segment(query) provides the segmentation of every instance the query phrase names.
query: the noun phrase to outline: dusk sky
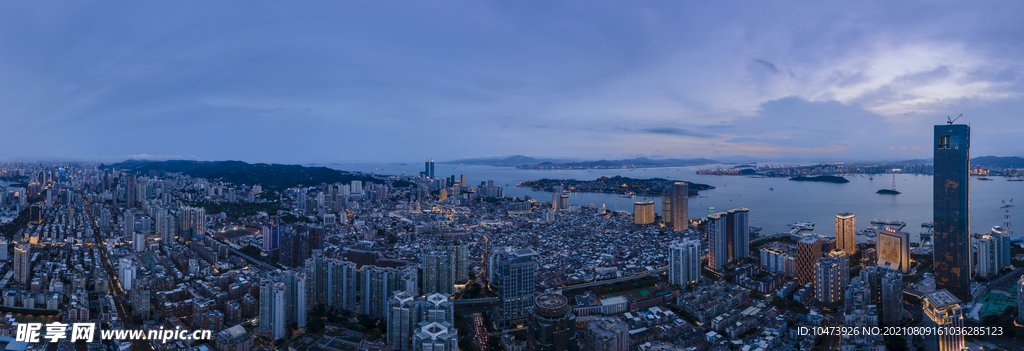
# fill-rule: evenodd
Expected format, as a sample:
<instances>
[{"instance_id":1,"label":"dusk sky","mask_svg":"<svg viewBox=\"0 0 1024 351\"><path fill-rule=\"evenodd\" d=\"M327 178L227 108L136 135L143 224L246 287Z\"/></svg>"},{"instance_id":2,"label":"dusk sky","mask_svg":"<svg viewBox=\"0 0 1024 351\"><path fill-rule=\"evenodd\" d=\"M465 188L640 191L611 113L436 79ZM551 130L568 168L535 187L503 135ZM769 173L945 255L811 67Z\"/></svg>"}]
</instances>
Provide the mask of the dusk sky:
<instances>
[{"instance_id":1,"label":"dusk sky","mask_svg":"<svg viewBox=\"0 0 1024 351\"><path fill-rule=\"evenodd\" d=\"M513 155L589 159L637 157L745 157L821 161L896 160L931 157L932 126L962 113L972 128L972 156L1024 156L1024 2L786 2L542 1L330 1L326 2L104 1L48 2L0 1L0 160L45 159L118 160L135 157L289 163L405 162Z\"/></svg>"}]
</instances>

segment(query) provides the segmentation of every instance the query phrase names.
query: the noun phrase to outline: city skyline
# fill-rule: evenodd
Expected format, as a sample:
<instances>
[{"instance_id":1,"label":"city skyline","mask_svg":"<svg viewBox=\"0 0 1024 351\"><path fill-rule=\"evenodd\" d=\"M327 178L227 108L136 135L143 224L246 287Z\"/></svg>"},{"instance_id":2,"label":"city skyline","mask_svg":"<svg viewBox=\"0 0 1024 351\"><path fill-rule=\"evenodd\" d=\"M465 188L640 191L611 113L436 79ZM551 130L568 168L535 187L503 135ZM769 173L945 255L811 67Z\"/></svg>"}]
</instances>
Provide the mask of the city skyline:
<instances>
[{"instance_id":1,"label":"city skyline","mask_svg":"<svg viewBox=\"0 0 1024 351\"><path fill-rule=\"evenodd\" d=\"M1024 47L1019 40L1021 4L929 4L927 15L919 12L923 4L683 4L429 4L323 3L300 6L222 3L198 5L85 3L56 7L44 4L6 3L0 6L0 76L0 116L12 132L0 144L8 151L0 161L37 159L118 160L133 158L228 160L281 163L410 162L430 156L440 160L511 155L613 159L636 157L729 157L842 161L928 158L931 148L925 128L963 112L962 122L975 126L975 155L1021 156L1024 150L1012 139L1024 129L1024 121L1014 116L1024 105L1024 69L1016 61Z\"/></svg>"}]
</instances>

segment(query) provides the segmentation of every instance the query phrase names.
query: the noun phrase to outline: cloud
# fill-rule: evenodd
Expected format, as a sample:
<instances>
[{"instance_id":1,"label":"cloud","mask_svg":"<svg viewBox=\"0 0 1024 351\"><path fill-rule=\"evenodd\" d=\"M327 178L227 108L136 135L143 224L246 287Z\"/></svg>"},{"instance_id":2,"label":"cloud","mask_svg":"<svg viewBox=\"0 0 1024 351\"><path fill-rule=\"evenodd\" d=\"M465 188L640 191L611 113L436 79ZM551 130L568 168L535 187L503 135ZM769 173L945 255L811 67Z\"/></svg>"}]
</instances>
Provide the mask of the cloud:
<instances>
[{"instance_id":1,"label":"cloud","mask_svg":"<svg viewBox=\"0 0 1024 351\"><path fill-rule=\"evenodd\" d=\"M779 69L773 64L767 61L759 59L755 59L754 62L759 64L770 72L774 74L778 74L781 73Z\"/></svg>"},{"instance_id":2,"label":"cloud","mask_svg":"<svg viewBox=\"0 0 1024 351\"><path fill-rule=\"evenodd\" d=\"M643 129L643 131L650 133L659 134L663 134L683 136L702 138L708 138L715 137L715 135L708 134L690 131L690 130L674 127L655 127L651 128Z\"/></svg>"}]
</instances>

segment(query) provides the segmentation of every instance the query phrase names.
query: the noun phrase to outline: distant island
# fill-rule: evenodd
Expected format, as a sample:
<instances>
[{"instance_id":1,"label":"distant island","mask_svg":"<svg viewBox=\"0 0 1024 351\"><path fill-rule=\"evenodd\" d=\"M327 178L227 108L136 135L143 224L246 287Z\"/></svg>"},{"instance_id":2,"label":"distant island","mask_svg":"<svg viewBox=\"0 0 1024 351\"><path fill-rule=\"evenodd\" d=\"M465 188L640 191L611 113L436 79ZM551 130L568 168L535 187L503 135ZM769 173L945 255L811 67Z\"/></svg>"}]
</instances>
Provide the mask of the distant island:
<instances>
[{"instance_id":1,"label":"distant island","mask_svg":"<svg viewBox=\"0 0 1024 351\"><path fill-rule=\"evenodd\" d=\"M836 183L838 184L850 182L845 178L840 176L824 175L819 176L811 177L799 176L790 178L790 180L797 181L825 182Z\"/></svg>"},{"instance_id":2,"label":"distant island","mask_svg":"<svg viewBox=\"0 0 1024 351\"><path fill-rule=\"evenodd\" d=\"M704 158L690 159L652 159L644 157L618 160L577 161L554 159L541 159L519 155L501 158L465 159L457 160L445 163L453 164L507 166L514 166L521 169L559 170L568 169L611 169L634 168L672 167L717 164L722 162Z\"/></svg>"},{"instance_id":3,"label":"distant island","mask_svg":"<svg viewBox=\"0 0 1024 351\"><path fill-rule=\"evenodd\" d=\"M902 193L900 192L895 190L889 189L881 189L876 192L877 194L890 195L898 195Z\"/></svg>"},{"instance_id":4,"label":"distant island","mask_svg":"<svg viewBox=\"0 0 1024 351\"><path fill-rule=\"evenodd\" d=\"M108 165L101 165L99 169L110 169L125 170L146 174L179 173L199 178L218 180L235 184L261 185L266 188L275 188L282 189L302 185L318 185L322 183L333 183L340 182L345 183L357 180L367 183L384 183L379 179L357 173L341 171L325 167L309 167L298 165L291 165L256 163L252 164L240 161L210 161L176 160L160 161L128 160L120 163Z\"/></svg>"},{"instance_id":5,"label":"distant island","mask_svg":"<svg viewBox=\"0 0 1024 351\"><path fill-rule=\"evenodd\" d=\"M611 193L626 194L630 193L641 196L657 196L666 195L666 190L677 180L669 180L661 178L637 179L619 176L612 177L601 177L591 181L584 181L572 179L542 179L534 181L526 181L517 185L521 187L530 187L534 190L553 192L557 186L561 186L570 191ZM689 182L689 196L698 196L698 191L716 189L711 185Z\"/></svg>"}]
</instances>

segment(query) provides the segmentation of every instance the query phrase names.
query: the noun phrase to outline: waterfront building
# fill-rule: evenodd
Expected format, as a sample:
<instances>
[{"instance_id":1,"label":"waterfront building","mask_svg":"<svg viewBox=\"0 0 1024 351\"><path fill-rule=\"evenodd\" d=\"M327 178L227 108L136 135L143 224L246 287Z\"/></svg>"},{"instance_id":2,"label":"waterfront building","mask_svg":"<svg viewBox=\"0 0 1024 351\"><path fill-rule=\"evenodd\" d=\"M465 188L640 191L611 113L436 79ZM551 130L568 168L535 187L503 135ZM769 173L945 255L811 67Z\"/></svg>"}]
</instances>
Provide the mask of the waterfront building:
<instances>
[{"instance_id":1,"label":"waterfront building","mask_svg":"<svg viewBox=\"0 0 1024 351\"><path fill-rule=\"evenodd\" d=\"M688 197L689 191L687 182L675 182L672 187L672 193L671 220L673 231L684 231L689 228L688 205Z\"/></svg>"},{"instance_id":2,"label":"waterfront building","mask_svg":"<svg viewBox=\"0 0 1024 351\"><path fill-rule=\"evenodd\" d=\"M822 256L820 236L815 235L803 236L797 243L796 272L796 279L798 283L802 285L814 282L814 266L818 260Z\"/></svg>"},{"instance_id":3,"label":"waterfront building","mask_svg":"<svg viewBox=\"0 0 1024 351\"><path fill-rule=\"evenodd\" d=\"M576 318L568 304L568 299L561 294L547 293L536 297L535 306L530 315L529 329L527 333L528 346L535 351L554 351L577 350Z\"/></svg>"},{"instance_id":4,"label":"waterfront building","mask_svg":"<svg viewBox=\"0 0 1024 351\"><path fill-rule=\"evenodd\" d=\"M933 220L934 224L933 245L936 289L946 289L961 301L970 301L971 257L969 234L970 222L969 211L970 183L969 179L970 163L970 126L960 124L951 125L935 125L934 131Z\"/></svg>"},{"instance_id":5,"label":"waterfront building","mask_svg":"<svg viewBox=\"0 0 1024 351\"><path fill-rule=\"evenodd\" d=\"M836 236L838 248L846 252L849 256L853 256L857 252L856 241L856 237L855 214L848 212L836 214Z\"/></svg>"},{"instance_id":6,"label":"waterfront building","mask_svg":"<svg viewBox=\"0 0 1024 351\"><path fill-rule=\"evenodd\" d=\"M905 232L884 230L879 232L878 236L877 247L878 265L906 273L910 271L910 255L909 234Z\"/></svg>"},{"instance_id":7,"label":"waterfront building","mask_svg":"<svg viewBox=\"0 0 1024 351\"><path fill-rule=\"evenodd\" d=\"M700 278L701 262L701 254L700 241L693 239L685 239L670 243L669 248L669 283L673 285L682 286L699 282Z\"/></svg>"},{"instance_id":8,"label":"waterfront building","mask_svg":"<svg viewBox=\"0 0 1024 351\"><path fill-rule=\"evenodd\" d=\"M965 348L963 333L951 332L963 328L963 311L958 298L951 292L945 289L941 289L926 294L922 300L924 313L922 326L931 330L943 329L944 333L935 332L931 335L925 336L923 346L925 350L950 351L959 351Z\"/></svg>"},{"instance_id":9,"label":"waterfront building","mask_svg":"<svg viewBox=\"0 0 1024 351\"><path fill-rule=\"evenodd\" d=\"M645 225L654 223L655 219L654 202L652 201L644 201L642 202L634 202L634 223L640 225Z\"/></svg>"},{"instance_id":10,"label":"waterfront building","mask_svg":"<svg viewBox=\"0 0 1024 351\"><path fill-rule=\"evenodd\" d=\"M749 224L748 216L749 210L745 208L739 208L709 215L707 223L708 243L708 266L713 270L718 271L726 264L735 260L749 255Z\"/></svg>"}]
</instances>

